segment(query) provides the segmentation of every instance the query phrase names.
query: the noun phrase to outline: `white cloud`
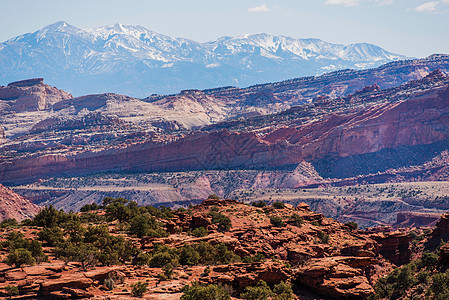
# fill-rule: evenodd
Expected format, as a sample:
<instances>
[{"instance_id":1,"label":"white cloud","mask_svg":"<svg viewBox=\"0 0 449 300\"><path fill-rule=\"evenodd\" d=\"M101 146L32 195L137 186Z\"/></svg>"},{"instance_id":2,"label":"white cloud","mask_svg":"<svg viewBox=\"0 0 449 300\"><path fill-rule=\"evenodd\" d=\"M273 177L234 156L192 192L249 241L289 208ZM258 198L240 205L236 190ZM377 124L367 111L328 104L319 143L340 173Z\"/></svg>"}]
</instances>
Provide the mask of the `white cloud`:
<instances>
[{"instance_id":1,"label":"white cloud","mask_svg":"<svg viewBox=\"0 0 449 300\"><path fill-rule=\"evenodd\" d=\"M449 4L449 0L442 0L442 3Z\"/></svg>"},{"instance_id":2,"label":"white cloud","mask_svg":"<svg viewBox=\"0 0 449 300\"><path fill-rule=\"evenodd\" d=\"M265 12L269 11L269 9L266 4L261 4L263 5L253 7L248 9L248 12Z\"/></svg>"},{"instance_id":3,"label":"white cloud","mask_svg":"<svg viewBox=\"0 0 449 300\"><path fill-rule=\"evenodd\" d=\"M327 5L341 5L349 7L350 6L354 6L359 5L361 0L328 0L324 3Z\"/></svg>"},{"instance_id":4,"label":"white cloud","mask_svg":"<svg viewBox=\"0 0 449 300\"><path fill-rule=\"evenodd\" d=\"M375 2L375 4L381 6L386 5L390 5L394 3L394 0L370 0L371 2ZM449 1L449 0L445 0L448 1Z\"/></svg>"},{"instance_id":5,"label":"white cloud","mask_svg":"<svg viewBox=\"0 0 449 300\"><path fill-rule=\"evenodd\" d=\"M431 1L420 5L414 8L415 11L421 13L432 13L437 12L437 7L439 3L439 1ZM448 0L444 0L445 2Z\"/></svg>"}]
</instances>

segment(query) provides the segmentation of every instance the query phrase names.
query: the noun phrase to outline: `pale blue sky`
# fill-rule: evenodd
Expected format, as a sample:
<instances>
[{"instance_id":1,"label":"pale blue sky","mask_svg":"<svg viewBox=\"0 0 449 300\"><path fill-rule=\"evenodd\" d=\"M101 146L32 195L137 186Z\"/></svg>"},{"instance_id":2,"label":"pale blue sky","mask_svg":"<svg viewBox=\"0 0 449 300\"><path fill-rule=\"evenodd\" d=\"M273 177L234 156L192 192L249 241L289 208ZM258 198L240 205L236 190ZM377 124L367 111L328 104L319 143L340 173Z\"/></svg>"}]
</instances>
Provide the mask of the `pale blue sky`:
<instances>
[{"instance_id":1,"label":"pale blue sky","mask_svg":"<svg viewBox=\"0 0 449 300\"><path fill-rule=\"evenodd\" d=\"M57 21L65 21L80 28L89 28L118 23L141 25L151 30L174 37L183 37L202 42L214 39L221 36L234 36L247 33L263 33L285 35L297 38L319 38L329 42L345 44L364 42L376 44L390 51L416 57L423 57L435 53L449 53L449 0L428 1L424 0L222 0L161 0L157 1L147 0L70 0L0 0L1 13L0 22L0 41L2 42L17 35L34 31Z\"/></svg>"}]
</instances>

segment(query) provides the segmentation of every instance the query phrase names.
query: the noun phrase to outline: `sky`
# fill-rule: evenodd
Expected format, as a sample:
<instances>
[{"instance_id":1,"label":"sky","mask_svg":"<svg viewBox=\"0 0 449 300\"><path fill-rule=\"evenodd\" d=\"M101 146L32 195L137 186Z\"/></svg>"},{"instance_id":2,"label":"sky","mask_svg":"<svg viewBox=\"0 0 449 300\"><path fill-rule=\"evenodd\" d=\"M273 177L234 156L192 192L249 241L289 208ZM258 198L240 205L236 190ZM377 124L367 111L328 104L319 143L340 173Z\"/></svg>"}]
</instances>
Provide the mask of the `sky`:
<instances>
[{"instance_id":1,"label":"sky","mask_svg":"<svg viewBox=\"0 0 449 300\"><path fill-rule=\"evenodd\" d=\"M346 44L365 42L375 44L382 47L388 51L413 57L424 57L434 53L449 53L449 0L428 1L424 0L225 0L123 0L119 1L113 0L0 0L0 5L2 12L0 20L0 43L15 36L38 30L45 26L61 20L80 28L93 28L118 23L136 25L141 25L156 32L174 37L182 37L201 42L210 41L222 36L235 36L246 34L264 33L289 36L296 38L318 38L331 43Z\"/></svg>"}]
</instances>

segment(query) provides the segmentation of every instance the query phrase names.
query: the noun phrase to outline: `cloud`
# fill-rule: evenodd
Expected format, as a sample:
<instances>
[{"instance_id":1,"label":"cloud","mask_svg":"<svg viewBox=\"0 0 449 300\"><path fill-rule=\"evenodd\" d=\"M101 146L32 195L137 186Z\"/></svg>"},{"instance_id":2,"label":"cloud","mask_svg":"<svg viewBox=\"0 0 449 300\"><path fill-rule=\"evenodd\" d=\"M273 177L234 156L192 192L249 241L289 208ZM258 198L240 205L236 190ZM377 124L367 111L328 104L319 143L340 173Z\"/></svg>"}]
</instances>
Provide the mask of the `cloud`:
<instances>
[{"instance_id":1,"label":"cloud","mask_svg":"<svg viewBox=\"0 0 449 300\"><path fill-rule=\"evenodd\" d=\"M370 0L371 2L375 2L376 5L382 6L386 5L390 5L394 3L394 0ZM449 1L449 0L445 0L445 1Z\"/></svg>"},{"instance_id":2,"label":"cloud","mask_svg":"<svg viewBox=\"0 0 449 300\"><path fill-rule=\"evenodd\" d=\"M349 7L350 6L354 6L359 5L361 0L328 0L324 3L327 5L341 5Z\"/></svg>"},{"instance_id":3,"label":"cloud","mask_svg":"<svg viewBox=\"0 0 449 300\"><path fill-rule=\"evenodd\" d=\"M421 13L432 13L437 12L437 7L439 3L439 1L431 1L422 4L414 8L415 11ZM448 0L444 0L445 4L447 1Z\"/></svg>"},{"instance_id":4,"label":"cloud","mask_svg":"<svg viewBox=\"0 0 449 300\"><path fill-rule=\"evenodd\" d=\"M449 0L442 0L442 3L449 4Z\"/></svg>"},{"instance_id":5,"label":"cloud","mask_svg":"<svg viewBox=\"0 0 449 300\"><path fill-rule=\"evenodd\" d=\"M269 10L269 9L266 4L261 4L263 5L253 7L248 9L248 12L268 12Z\"/></svg>"}]
</instances>

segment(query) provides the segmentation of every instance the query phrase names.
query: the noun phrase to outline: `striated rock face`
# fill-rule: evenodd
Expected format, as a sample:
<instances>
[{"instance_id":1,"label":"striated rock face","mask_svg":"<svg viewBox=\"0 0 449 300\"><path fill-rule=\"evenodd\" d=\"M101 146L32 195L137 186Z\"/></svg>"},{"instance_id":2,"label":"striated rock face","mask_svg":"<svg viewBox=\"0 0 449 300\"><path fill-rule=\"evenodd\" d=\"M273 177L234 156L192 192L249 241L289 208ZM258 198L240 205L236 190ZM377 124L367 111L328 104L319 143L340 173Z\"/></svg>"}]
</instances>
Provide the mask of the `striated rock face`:
<instances>
[{"instance_id":1,"label":"striated rock face","mask_svg":"<svg viewBox=\"0 0 449 300\"><path fill-rule=\"evenodd\" d=\"M0 184L0 221L3 221L4 219L13 218L20 222L22 220L31 218L39 212L39 207L31 202L15 193L10 189L5 187Z\"/></svg>"},{"instance_id":2,"label":"striated rock face","mask_svg":"<svg viewBox=\"0 0 449 300\"><path fill-rule=\"evenodd\" d=\"M377 88L369 88L347 99L355 99L353 103L354 108L338 102L329 108L309 108L308 114L317 114L314 119L302 125L302 118L298 118L279 128L268 128L262 133L255 131L231 131L225 130L206 132L196 132L185 135L181 135L159 142L153 140L131 145L125 145L116 150L105 148L104 152L95 149L79 152L56 153L48 152L39 155L16 157L11 161L0 162L0 180L7 181L30 180L44 176L65 174L74 175L115 170L120 171L126 170L147 172L152 171L167 171L229 169L293 169L304 161L311 161L320 173L327 164L319 161L331 157L340 159L382 151L388 149L430 144L449 139L449 78L440 72L436 71L420 81L410 83L402 87L380 92ZM66 100L57 105L69 102L71 107L83 100L79 98L72 100Z\"/></svg>"}]
</instances>

